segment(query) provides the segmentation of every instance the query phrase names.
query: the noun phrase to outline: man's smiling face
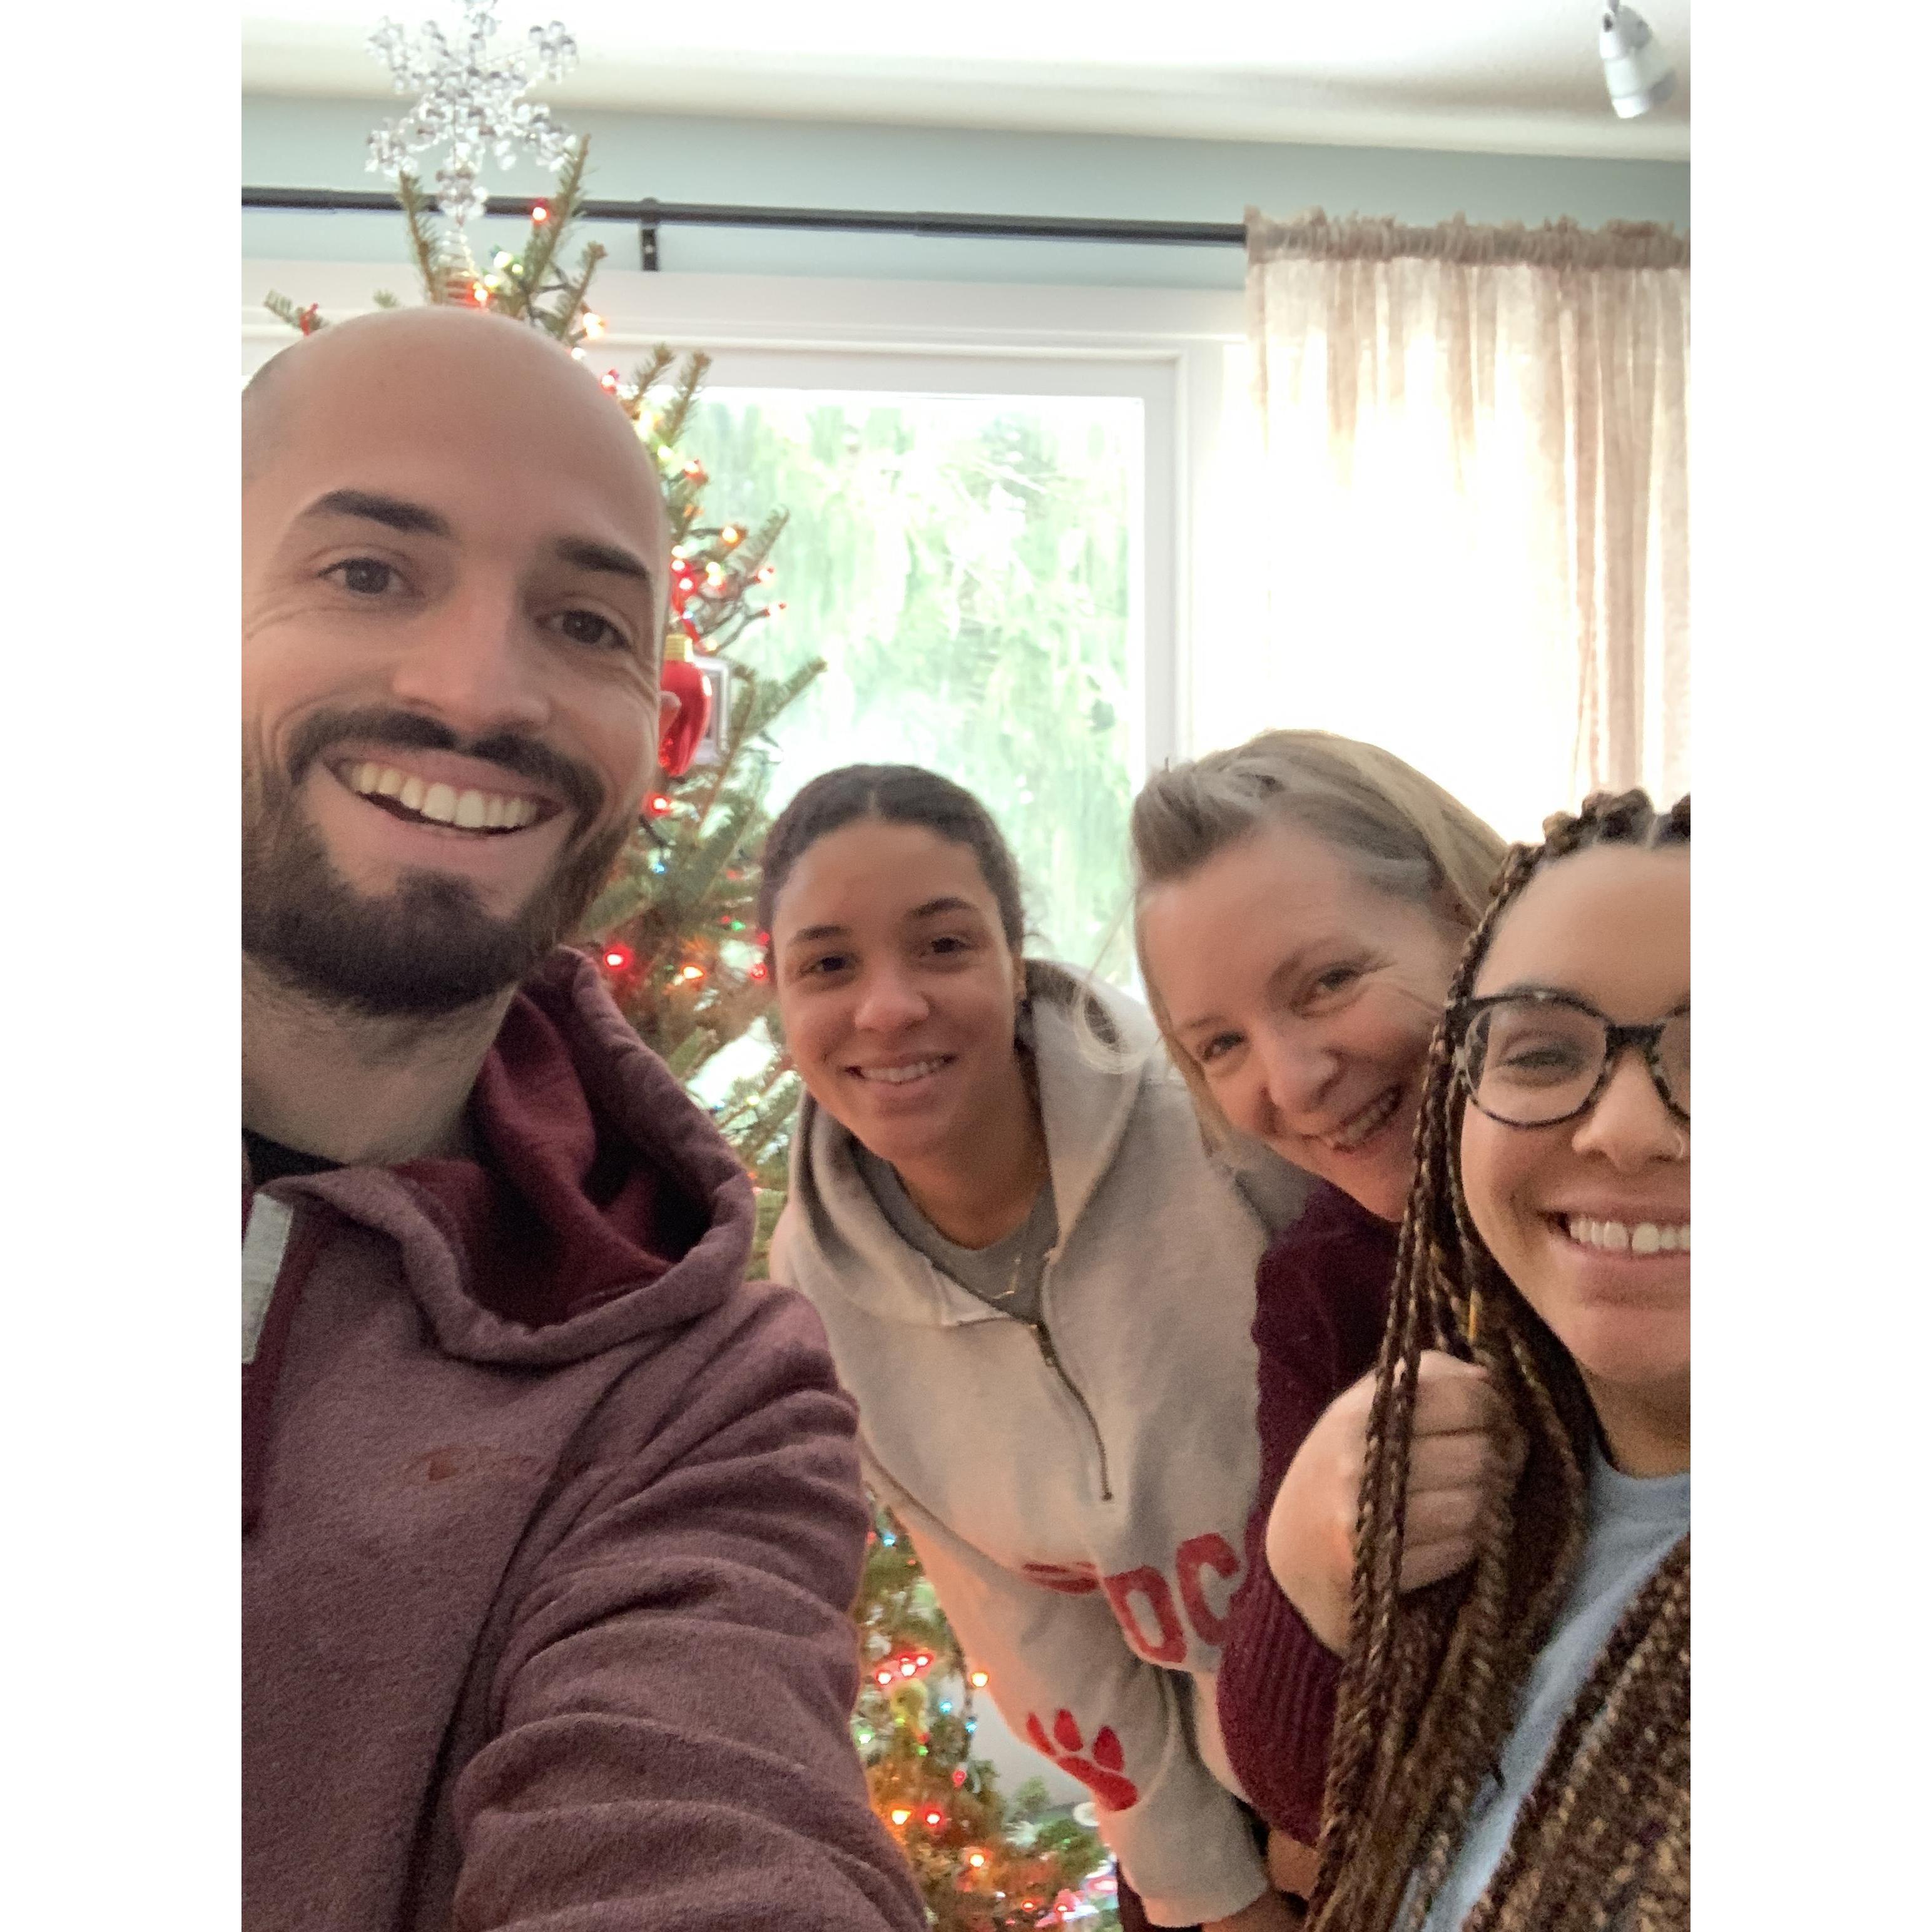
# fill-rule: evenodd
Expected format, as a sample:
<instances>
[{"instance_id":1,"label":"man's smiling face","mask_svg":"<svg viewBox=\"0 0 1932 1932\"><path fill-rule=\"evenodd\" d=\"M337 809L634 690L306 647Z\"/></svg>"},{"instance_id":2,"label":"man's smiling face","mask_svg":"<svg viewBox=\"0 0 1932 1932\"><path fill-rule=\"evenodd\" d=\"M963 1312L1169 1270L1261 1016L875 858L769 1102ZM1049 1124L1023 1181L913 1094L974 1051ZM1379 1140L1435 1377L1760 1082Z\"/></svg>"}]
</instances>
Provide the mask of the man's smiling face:
<instances>
[{"instance_id":1,"label":"man's smiling face","mask_svg":"<svg viewBox=\"0 0 1932 1932\"><path fill-rule=\"evenodd\" d=\"M554 344L520 326L463 311L424 310L366 319L302 344L247 406L244 492L244 953L302 992L378 1013L446 1012L512 986L574 926L608 871L652 775L658 727L657 668L669 537L654 468L622 411Z\"/></svg>"}]
</instances>

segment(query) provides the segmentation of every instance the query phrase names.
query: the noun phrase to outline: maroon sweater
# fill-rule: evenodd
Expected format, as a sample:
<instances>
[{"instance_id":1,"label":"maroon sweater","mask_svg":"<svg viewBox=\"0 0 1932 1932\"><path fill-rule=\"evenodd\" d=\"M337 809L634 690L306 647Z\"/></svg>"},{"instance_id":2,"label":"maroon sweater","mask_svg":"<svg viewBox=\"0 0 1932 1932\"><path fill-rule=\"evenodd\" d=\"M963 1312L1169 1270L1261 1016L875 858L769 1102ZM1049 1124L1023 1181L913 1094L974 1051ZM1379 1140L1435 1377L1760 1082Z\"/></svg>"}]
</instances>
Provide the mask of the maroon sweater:
<instances>
[{"instance_id":1,"label":"maroon sweater","mask_svg":"<svg viewBox=\"0 0 1932 1932\"><path fill-rule=\"evenodd\" d=\"M1256 1503L1247 1528L1246 1576L1232 1604L1217 1680L1217 1709L1230 1762L1252 1803L1271 1826L1311 1846L1316 1841L1341 1660L1321 1643L1282 1592L1268 1563L1264 1537L1276 1493L1297 1449L1331 1400L1374 1366L1388 1307L1398 1232L1331 1186L1319 1186L1304 1213L1264 1255L1257 1275L1258 1420L1262 1460Z\"/></svg>"},{"instance_id":2,"label":"maroon sweater","mask_svg":"<svg viewBox=\"0 0 1932 1932\"><path fill-rule=\"evenodd\" d=\"M560 954L519 995L475 1091L471 1114L488 1159L340 1169L245 1190L244 1270L274 1288L258 1327L244 1318L243 1898L247 1932L734 1932L765 1925L810 1932L915 1932L926 1918L902 1856L872 1814L848 1728L859 1671L849 1617L866 1535L851 1402L838 1388L816 1313L793 1291L742 1280L754 1222L750 1187L727 1145L624 1022L588 961Z\"/></svg>"}]
</instances>

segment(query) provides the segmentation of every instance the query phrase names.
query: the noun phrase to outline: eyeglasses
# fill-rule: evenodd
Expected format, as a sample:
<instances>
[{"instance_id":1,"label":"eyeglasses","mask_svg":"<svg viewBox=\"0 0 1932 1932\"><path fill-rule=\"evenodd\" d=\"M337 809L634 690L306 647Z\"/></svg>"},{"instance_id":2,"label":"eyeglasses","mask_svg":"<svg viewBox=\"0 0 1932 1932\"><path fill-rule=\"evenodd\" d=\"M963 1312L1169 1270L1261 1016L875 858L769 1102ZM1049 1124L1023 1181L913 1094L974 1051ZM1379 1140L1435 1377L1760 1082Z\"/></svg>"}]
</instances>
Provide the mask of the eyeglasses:
<instances>
[{"instance_id":1,"label":"eyeglasses","mask_svg":"<svg viewBox=\"0 0 1932 1932\"><path fill-rule=\"evenodd\" d=\"M1618 1024L1575 995L1534 990L1460 1001L1449 1016L1458 1076L1478 1109L1502 1124L1524 1127L1555 1125L1580 1116L1594 1103L1607 1084L1614 1063L1627 1047L1640 1049L1660 1097L1672 1114L1688 1124L1690 1118L1690 1021L1688 1007L1652 1023Z\"/></svg>"}]
</instances>

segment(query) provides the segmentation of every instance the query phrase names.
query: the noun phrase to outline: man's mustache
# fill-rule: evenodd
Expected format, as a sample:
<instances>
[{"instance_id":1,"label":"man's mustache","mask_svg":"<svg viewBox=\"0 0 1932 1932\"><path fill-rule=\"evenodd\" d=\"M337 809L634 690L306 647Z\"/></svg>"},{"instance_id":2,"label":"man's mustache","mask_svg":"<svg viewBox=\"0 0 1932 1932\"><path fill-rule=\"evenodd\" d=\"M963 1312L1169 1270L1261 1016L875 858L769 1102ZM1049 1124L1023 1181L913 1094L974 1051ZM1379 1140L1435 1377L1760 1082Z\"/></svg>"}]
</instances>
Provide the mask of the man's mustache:
<instances>
[{"instance_id":1,"label":"man's mustache","mask_svg":"<svg viewBox=\"0 0 1932 1932\"><path fill-rule=\"evenodd\" d=\"M291 788L298 786L314 763L333 746L349 740L372 747L449 752L486 762L560 792L586 823L594 821L603 811L608 794L603 782L592 768L528 736L508 731L466 742L444 724L424 715L392 708L318 712L304 721L289 740L288 778Z\"/></svg>"}]
</instances>

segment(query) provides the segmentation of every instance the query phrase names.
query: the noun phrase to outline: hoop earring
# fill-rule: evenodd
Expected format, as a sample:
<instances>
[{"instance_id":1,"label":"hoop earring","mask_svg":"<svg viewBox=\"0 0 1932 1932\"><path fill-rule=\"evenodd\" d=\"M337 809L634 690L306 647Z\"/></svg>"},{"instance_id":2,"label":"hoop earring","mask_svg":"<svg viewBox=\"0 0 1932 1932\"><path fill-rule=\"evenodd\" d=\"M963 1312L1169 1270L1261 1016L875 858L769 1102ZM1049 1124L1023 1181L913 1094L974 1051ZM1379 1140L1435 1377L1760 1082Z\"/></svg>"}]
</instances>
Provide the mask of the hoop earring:
<instances>
[{"instance_id":1,"label":"hoop earring","mask_svg":"<svg viewBox=\"0 0 1932 1932\"><path fill-rule=\"evenodd\" d=\"M1672 1157L1675 1160L1681 1161L1688 1159L1690 1150L1688 1136L1679 1129L1676 1132L1676 1143Z\"/></svg>"}]
</instances>

